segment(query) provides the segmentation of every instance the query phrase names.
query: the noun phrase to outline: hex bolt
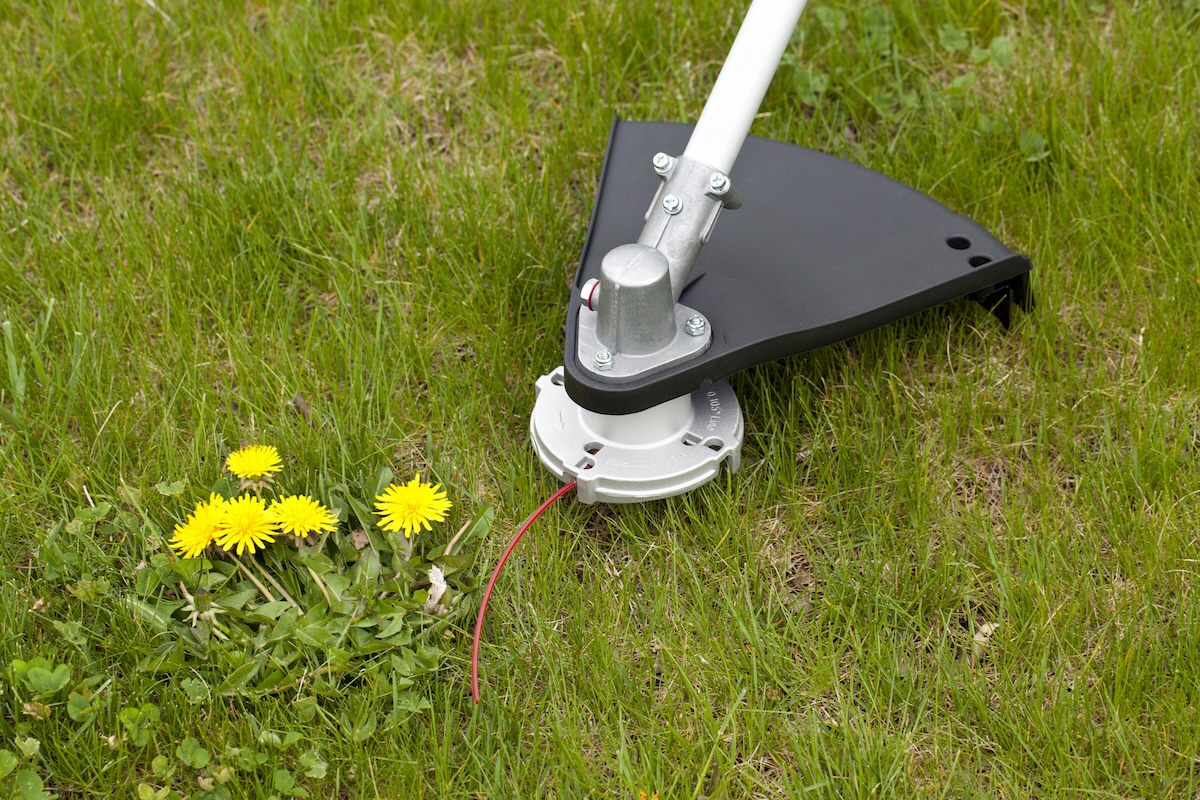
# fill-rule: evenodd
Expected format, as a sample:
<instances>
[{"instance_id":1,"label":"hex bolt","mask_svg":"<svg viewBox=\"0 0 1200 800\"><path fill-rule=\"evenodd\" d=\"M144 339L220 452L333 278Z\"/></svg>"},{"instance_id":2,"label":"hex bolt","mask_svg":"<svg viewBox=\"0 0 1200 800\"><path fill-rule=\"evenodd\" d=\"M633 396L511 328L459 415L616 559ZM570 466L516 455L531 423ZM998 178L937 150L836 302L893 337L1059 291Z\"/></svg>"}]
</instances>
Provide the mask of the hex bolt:
<instances>
[{"instance_id":1,"label":"hex bolt","mask_svg":"<svg viewBox=\"0 0 1200 800\"><path fill-rule=\"evenodd\" d=\"M722 195L726 193L730 187L729 177L722 173L715 172L710 176L709 183L711 192L718 195Z\"/></svg>"},{"instance_id":2,"label":"hex bolt","mask_svg":"<svg viewBox=\"0 0 1200 800\"><path fill-rule=\"evenodd\" d=\"M608 350L601 350L596 353L594 357L594 365L597 371L607 371L611 369L613 364L613 356Z\"/></svg>"},{"instance_id":3,"label":"hex bolt","mask_svg":"<svg viewBox=\"0 0 1200 800\"><path fill-rule=\"evenodd\" d=\"M664 197L662 201L662 206L665 212L671 215L675 215L681 212L683 207L682 201L677 195L669 194Z\"/></svg>"},{"instance_id":4,"label":"hex bolt","mask_svg":"<svg viewBox=\"0 0 1200 800\"><path fill-rule=\"evenodd\" d=\"M587 309L591 310L595 310L599 297L599 288L600 280L593 278L585 282L580 293L580 298Z\"/></svg>"},{"instance_id":5,"label":"hex bolt","mask_svg":"<svg viewBox=\"0 0 1200 800\"><path fill-rule=\"evenodd\" d=\"M653 158L653 164L655 171L661 175L669 171L672 165L673 159L667 154L663 152L658 152Z\"/></svg>"},{"instance_id":6,"label":"hex bolt","mask_svg":"<svg viewBox=\"0 0 1200 800\"><path fill-rule=\"evenodd\" d=\"M686 333L691 336L700 336L705 333L707 325L705 318L699 314L693 314L687 320L685 326Z\"/></svg>"}]
</instances>

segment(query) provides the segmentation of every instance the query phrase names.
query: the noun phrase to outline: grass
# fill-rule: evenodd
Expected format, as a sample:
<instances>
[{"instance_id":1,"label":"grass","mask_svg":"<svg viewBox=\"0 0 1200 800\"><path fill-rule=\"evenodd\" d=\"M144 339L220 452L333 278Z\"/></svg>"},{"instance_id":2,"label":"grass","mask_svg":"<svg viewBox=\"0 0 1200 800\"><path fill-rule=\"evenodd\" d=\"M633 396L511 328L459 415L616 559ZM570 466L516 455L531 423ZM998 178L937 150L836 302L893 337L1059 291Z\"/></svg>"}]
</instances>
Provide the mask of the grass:
<instances>
[{"instance_id":1,"label":"grass","mask_svg":"<svg viewBox=\"0 0 1200 800\"><path fill-rule=\"evenodd\" d=\"M0 749L40 741L30 765L59 797L135 796L138 783L200 791L177 749L188 735L217 755L237 746L268 753L266 764L233 764L232 797L282 795L273 768L295 766L302 747L273 747L263 731L300 731L329 764L325 777L301 779L313 796L663 797L936 796L1193 797L1200 789L1198 521L1200 517L1200 235L1200 8L1194 0L889 3L886 11L840 0L812 3L753 132L823 150L887 173L974 217L1033 260L1038 306L1009 332L965 300L826 350L759 367L732 379L748 421L743 471L673 500L616 509L561 504L526 539L502 581L484 645L485 705L473 708L466 685L469 630L458 631L446 671L419 687L433 707L356 745L335 721L369 712L370 699L348 691L307 724L287 699L189 701L177 678L137 671L154 635L122 602L132 570L81 533L66 541L94 585L53 577L35 556L47 530L93 500L140 490L150 515L168 529L181 509L153 486L187 477L194 491L242 441L276 443L291 475L353 475L383 464L437 476L455 498L457 522L492 501L499 522L483 554L490 564L514 524L555 488L526 443L534 380L561 361L561 324L611 118L695 120L742 13L719 4L423 2L2 2L0 13L0 298L6 365L0 367L0 665L40 656L103 679L97 723L83 730L58 707L45 721L24 713L22 691L5 676ZM108 743L123 708L157 704L163 717L146 747Z\"/></svg>"}]
</instances>

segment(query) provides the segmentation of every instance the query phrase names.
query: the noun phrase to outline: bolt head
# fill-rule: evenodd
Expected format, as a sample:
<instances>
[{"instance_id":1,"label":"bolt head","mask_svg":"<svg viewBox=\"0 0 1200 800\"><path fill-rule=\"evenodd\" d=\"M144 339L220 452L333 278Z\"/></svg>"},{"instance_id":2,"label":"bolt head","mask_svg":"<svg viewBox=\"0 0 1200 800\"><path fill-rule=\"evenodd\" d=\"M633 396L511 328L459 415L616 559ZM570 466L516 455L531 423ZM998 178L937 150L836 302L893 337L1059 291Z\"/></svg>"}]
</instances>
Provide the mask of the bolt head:
<instances>
[{"instance_id":1,"label":"bolt head","mask_svg":"<svg viewBox=\"0 0 1200 800\"><path fill-rule=\"evenodd\" d=\"M699 336L705 333L707 326L705 318L698 314L693 314L687 320L685 326L685 330L688 335L695 336Z\"/></svg>"},{"instance_id":2,"label":"bolt head","mask_svg":"<svg viewBox=\"0 0 1200 800\"><path fill-rule=\"evenodd\" d=\"M723 194L728 191L730 184L728 177L722 173L714 172L710 177L709 183L711 191L716 194Z\"/></svg>"},{"instance_id":3,"label":"bolt head","mask_svg":"<svg viewBox=\"0 0 1200 800\"><path fill-rule=\"evenodd\" d=\"M662 206L665 212L672 215L678 214L682 210L683 206L682 200L678 196L673 194L669 194L662 199Z\"/></svg>"},{"instance_id":4,"label":"bolt head","mask_svg":"<svg viewBox=\"0 0 1200 800\"><path fill-rule=\"evenodd\" d=\"M613 359L612 353L603 350L596 353L594 357L594 365L597 370L602 371L606 371L612 369Z\"/></svg>"},{"instance_id":5,"label":"bolt head","mask_svg":"<svg viewBox=\"0 0 1200 800\"><path fill-rule=\"evenodd\" d=\"M672 161L670 156L663 152L658 152L653 158L653 165L656 171L660 173L666 172L670 168Z\"/></svg>"}]
</instances>

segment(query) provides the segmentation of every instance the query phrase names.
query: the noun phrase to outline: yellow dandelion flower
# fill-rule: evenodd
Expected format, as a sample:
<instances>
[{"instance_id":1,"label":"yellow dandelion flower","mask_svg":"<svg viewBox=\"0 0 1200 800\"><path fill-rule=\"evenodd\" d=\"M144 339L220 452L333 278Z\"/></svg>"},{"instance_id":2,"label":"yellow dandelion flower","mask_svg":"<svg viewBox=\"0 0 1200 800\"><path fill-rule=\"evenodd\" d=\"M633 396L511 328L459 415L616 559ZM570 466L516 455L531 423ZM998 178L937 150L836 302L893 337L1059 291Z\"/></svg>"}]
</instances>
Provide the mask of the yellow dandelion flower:
<instances>
[{"instance_id":1,"label":"yellow dandelion flower","mask_svg":"<svg viewBox=\"0 0 1200 800\"><path fill-rule=\"evenodd\" d=\"M420 531L423 525L425 530L431 530L430 521L443 521L451 504L439 484L424 484L418 475L407 484L400 486L392 484L380 495L376 497L376 508L382 517L381 526L386 531L403 531L407 539Z\"/></svg>"},{"instance_id":2,"label":"yellow dandelion flower","mask_svg":"<svg viewBox=\"0 0 1200 800\"><path fill-rule=\"evenodd\" d=\"M303 538L310 534L335 530L337 526L337 519L330 510L309 496L290 496L273 502L267 511L283 533Z\"/></svg>"},{"instance_id":3,"label":"yellow dandelion flower","mask_svg":"<svg viewBox=\"0 0 1200 800\"><path fill-rule=\"evenodd\" d=\"M214 492L207 501L201 501L183 525L175 525L174 535L168 544L184 558L198 558L212 542L224 513L225 499Z\"/></svg>"},{"instance_id":4,"label":"yellow dandelion flower","mask_svg":"<svg viewBox=\"0 0 1200 800\"><path fill-rule=\"evenodd\" d=\"M231 453L228 457L226 463L227 468L241 479L251 481L259 481L269 478L281 469L282 465L280 454L274 446L260 445L251 445Z\"/></svg>"},{"instance_id":5,"label":"yellow dandelion flower","mask_svg":"<svg viewBox=\"0 0 1200 800\"><path fill-rule=\"evenodd\" d=\"M228 501L214 537L217 544L226 551L232 551L236 546L237 556L248 550L252 554L274 540L278 532L277 524L262 499L248 495L242 495L234 500Z\"/></svg>"}]
</instances>

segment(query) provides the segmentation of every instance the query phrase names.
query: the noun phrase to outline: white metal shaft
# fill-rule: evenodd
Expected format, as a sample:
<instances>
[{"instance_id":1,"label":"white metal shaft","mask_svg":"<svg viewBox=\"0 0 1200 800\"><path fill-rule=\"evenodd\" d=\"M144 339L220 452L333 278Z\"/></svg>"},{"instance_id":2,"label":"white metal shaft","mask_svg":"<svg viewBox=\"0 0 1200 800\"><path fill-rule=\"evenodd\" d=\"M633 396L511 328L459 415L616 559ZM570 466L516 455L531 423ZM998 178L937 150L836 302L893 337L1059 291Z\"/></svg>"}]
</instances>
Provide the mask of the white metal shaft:
<instances>
[{"instance_id":1,"label":"white metal shaft","mask_svg":"<svg viewBox=\"0 0 1200 800\"><path fill-rule=\"evenodd\" d=\"M727 58L715 83L684 154L728 174L732 168L807 0L753 0Z\"/></svg>"}]
</instances>

